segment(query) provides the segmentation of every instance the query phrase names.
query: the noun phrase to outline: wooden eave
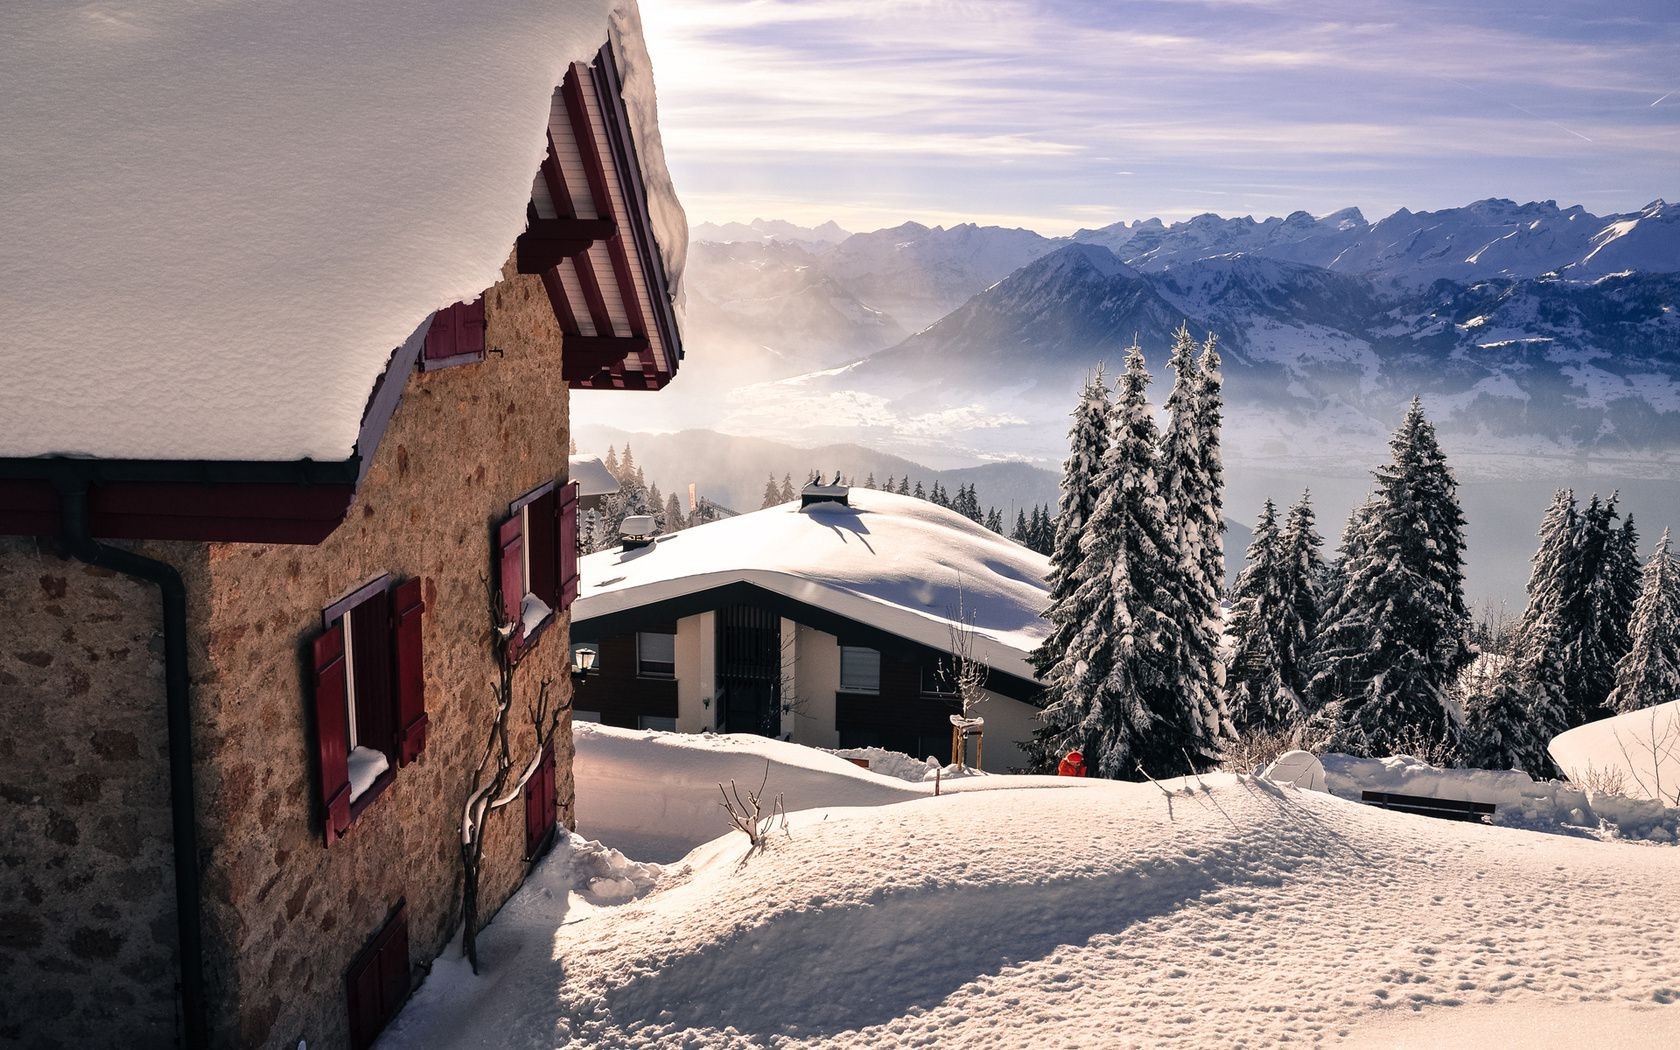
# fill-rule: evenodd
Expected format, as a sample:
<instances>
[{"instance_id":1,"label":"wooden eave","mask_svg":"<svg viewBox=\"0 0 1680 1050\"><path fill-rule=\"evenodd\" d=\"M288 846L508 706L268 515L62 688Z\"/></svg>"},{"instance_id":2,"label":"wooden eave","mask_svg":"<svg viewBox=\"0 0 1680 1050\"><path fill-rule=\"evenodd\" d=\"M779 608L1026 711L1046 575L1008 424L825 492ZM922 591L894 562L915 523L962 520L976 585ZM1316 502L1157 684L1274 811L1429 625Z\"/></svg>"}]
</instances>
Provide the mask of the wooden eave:
<instances>
[{"instance_id":1,"label":"wooden eave","mask_svg":"<svg viewBox=\"0 0 1680 1050\"><path fill-rule=\"evenodd\" d=\"M517 261L521 272L540 272L563 338L563 376L572 389L661 389L674 375L683 354L667 279L655 240L615 58L610 43L601 48L593 65L573 63L553 99L546 156L534 181L527 232L521 238Z\"/></svg>"}]
</instances>

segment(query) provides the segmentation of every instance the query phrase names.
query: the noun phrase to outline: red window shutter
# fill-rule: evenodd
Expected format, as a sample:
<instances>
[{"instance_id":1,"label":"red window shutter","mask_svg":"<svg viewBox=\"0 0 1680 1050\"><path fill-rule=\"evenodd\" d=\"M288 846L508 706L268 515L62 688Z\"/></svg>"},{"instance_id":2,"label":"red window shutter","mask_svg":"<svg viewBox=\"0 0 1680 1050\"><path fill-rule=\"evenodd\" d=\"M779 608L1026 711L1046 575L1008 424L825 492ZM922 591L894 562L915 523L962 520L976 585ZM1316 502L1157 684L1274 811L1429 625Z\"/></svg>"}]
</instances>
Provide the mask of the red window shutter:
<instances>
[{"instance_id":1,"label":"red window shutter","mask_svg":"<svg viewBox=\"0 0 1680 1050\"><path fill-rule=\"evenodd\" d=\"M457 356L469 356L481 361L484 357L486 350L486 318L484 297L480 296L471 303L461 304L459 308L461 312L457 349Z\"/></svg>"},{"instance_id":2,"label":"red window shutter","mask_svg":"<svg viewBox=\"0 0 1680 1050\"><path fill-rule=\"evenodd\" d=\"M509 644L516 657L520 649L521 635L519 623L524 590L522 516L516 514L501 524L498 530L498 574L503 619L514 624L514 634Z\"/></svg>"},{"instance_id":3,"label":"red window shutter","mask_svg":"<svg viewBox=\"0 0 1680 1050\"><path fill-rule=\"evenodd\" d=\"M425 608L422 579L416 578L399 585L394 592L393 624L395 667L398 757L399 765L406 765L416 759L425 746L428 721L424 700L424 673L422 616Z\"/></svg>"},{"instance_id":4,"label":"red window shutter","mask_svg":"<svg viewBox=\"0 0 1680 1050\"><path fill-rule=\"evenodd\" d=\"M456 305L437 310L427 333L424 357L429 362L437 362L456 356L460 333L460 315Z\"/></svg>"},{"instance_id":5,"label":"red window shutter","mask_svg":"<svg viewBox=\"0 0 1680 1050\"><path fill-rule=\"evenodd\" d=\"M559 604L556 609L568 609L577 596L579 587L579 484L573 481L560 489L560 502L557 545L559 553Z\"/></svg>"},{"instance_id":6,"label":"red window shutter","mask_svg":"<svg viewBox=\"0 0 1680 1050\"><path fill-rule=\"evenodd\" d=\"M397 724L394 700L390 592L380 589L350 611L352 657L358 745L380 751L394 759L396 755Z\"/></svg>"},{"instance_id":7,"label":"red window shutter","mask_svg":"<svg viewBox=\"0 0 1680 1050\"><path fill-rule=\"evenodd\" d=\"M535 858L543 847L555 825L556 813L554 759L552 748L546 748L536 769L525 785L526 835L527 839L526 854L528 858Z\"/></svg>"},{"instance_id":8,"label":"red window shutter","mask_svg":"<svg viewBox=\"0 0 1680 1050\"><path fill-rule=\"evenodd\" d=\"M410 990L408 918L405 901L399 901L396 910L370 942L355 958L346 974L346 993L351 1045L354 1050L363 1050L371 1046L381 1031L405 1001Z\"/></svg>"},{"instance_id":9,"label":"red window shutter","mask_svg":"<svg viewBox=\"0 0 1680 1050\"><path fill-rule=\"evenodd\" d=\"M529 528L525 541L528 545L530 569L528 585L533 593L552 609L558 609L560 601L558 548L558 502L555 490L551 489L529 503L525 509Z\"/></svg>"},{"instance_id":10,"label":"red window shutter","mask_svg":"<svg viewBox=\"0 0 1680 1050\"><path fill-rule=\"evenodd\" d=\"M346 834L350 823L350 787L348 773L347 681L344 654L344 633L341 623L336 623L313 642L315 725L319 772L319 795L323 807L324 841L329 847Z\"/></svg>"}]
</instances>

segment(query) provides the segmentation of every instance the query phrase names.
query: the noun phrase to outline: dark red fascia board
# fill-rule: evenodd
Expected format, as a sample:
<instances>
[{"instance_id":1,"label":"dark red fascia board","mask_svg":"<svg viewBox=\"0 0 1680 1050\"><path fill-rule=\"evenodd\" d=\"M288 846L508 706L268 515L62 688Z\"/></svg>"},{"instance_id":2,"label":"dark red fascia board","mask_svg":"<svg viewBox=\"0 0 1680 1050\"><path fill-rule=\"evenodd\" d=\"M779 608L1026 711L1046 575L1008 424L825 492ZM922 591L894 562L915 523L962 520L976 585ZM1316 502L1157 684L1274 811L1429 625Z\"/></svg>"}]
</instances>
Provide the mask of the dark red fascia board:
<instances>
[{"instance_id":1,"label":"dark red fascia board","mask_svg":"<svg viewBox=\"0 0 1680 1050\"><path fill-rule=\"evenodd\" d=\"M78 477L87 486L91 534L104 538L302 544L319 544L343 521L355 493L355 460L331 464L144 461L42 459L0 461L0 535L55 536L61 531L59 491L54 479L60 471Z\"/></svg>"}]
</instances>

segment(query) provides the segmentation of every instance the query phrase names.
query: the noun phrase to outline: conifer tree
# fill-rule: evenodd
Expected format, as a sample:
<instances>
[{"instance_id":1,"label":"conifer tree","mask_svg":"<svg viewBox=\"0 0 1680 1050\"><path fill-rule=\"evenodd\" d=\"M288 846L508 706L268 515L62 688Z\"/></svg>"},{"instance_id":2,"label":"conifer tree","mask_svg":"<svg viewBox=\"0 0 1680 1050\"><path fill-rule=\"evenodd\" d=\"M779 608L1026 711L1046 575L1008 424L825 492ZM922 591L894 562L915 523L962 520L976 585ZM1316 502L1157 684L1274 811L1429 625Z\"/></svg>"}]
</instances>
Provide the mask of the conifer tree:
<instances>
[{"instance_id":1,"label":"conifer tree","mask_svg":"<svg viewBox=\"0 0 1680 1050\"><path fill-rule=\"evenodd\" d=\"M772 473L768 478L765 490L762 498L760 510L776 506L783 502L780 489Z\"/></svg>"},{"instance_id":2,"label":"conifer tree","mask_svg":"<svg viewBox=\"0 0 1680 1050\"><path fill-rule=\"evenodd\" d=\"M1629 712L1680 698L1680 563L1672 554L1670 532L1665 529L1653 555L1644 568L1641 591L1632 617L1630 652L1618 663L1616 684L1609 698L1609 707L1618 712Z\"/></svg>"},{"instance_id":3,"label":"conifer tree","mask_svg":"<svg viewBox=\"0 0 1680 1050\"><path fill-rule=\"evenodd\" d=\"M871 470L864 481L863 487L870 489L874 489L877 487L875 476Z\"/></svg>"},{"instance_id":4,"label":"conifer tree","mask_svg":"<svg viewBox=\"0 0 1680 1050\"><path fill-rule=\"evenodd\" d=\"M1279 732L1295 721L1298 699L1284 677L1281 652L1282 637L1294 615L1292 596L1288 592L1288 564L1273 502L1267 498L1253 532L1253 539L1246 551L1247 563L1236 579L1229 623L1232 654L1227 681L1229 706L1234 726L1240 732Z\"/></svg>"},{"instance_id":5,"label":"conifer tree","mask_svg":"<svg viewBox=\"0 0 1680 1050\"><path fill-rule=\"evenodd\" d=\"M1279 637L1279 653L1281 672L1285 683L1292 691L1297 707L1288 720L1296 727L1303 722L1310 708L1306 700L1314 659L1314 644L1323 603L1322 591L1326 570L1320 551L1323 541L1316 528L1310 492L1305 492L1290 510L1280 538L1283 551L1284 590L1290 602L1290 609Z\"/></svg>"},{"instance_id":6,"label":"conifer tree","mask_svg":"<svg viewBox=\"0 0 1680 1050\"><path fill-rule=\"evenodd\" d=\"M668 496L665 506L665 527L668 532L680 531L688 526L677 494L673 492Z\"/></svg>"},{"instance_id":7,"label":"conifer tree","mask_svg":"<svg viewBox=\"0 0 1680 1050\"><path fill-rule=\"evenodd\" d=\"M1171 676L1171 657L1178 645L1174 616L1158 607L1156 601L1173 599L1162 570L1168 556L1165 508L1157 490L1158 433L1145 395L1149 378L1140 349L1131 348L1113 409L1114 428L1098 484L1100 497L1080 540L1084 562L1077 568L1073 607L1081 611L1079 630L1045 675L1048 701L1037 747L1042 760L1077 746L1097 775L1113 778L1175 775L1217 757L1206 748L1192 709L1184 703Z\"/></svg>"},{"instance_id":8,"label":"conifer tree","mask_svg":"<svg viewBox=\"0 0 1680 1050\"><path fill-rule=\"evenodd\" d=\"M995 506L988 510L984 524L987 529L1000 535L1004 534L1004 525L1001 513Z\"/></svg>"},{"instance_id":9,"label":"conifer tree","mask_svg":"<svg viewBox=\"0 0 1680 1050\"><path fill-rule=\"evenodd\" d=\"M899 485L897 490L898 494L907 496L911 494L908 474L899 479Z\"/></svg>"},{"instance_id":10,"label":"conifer tree","mask_svg":"<svg viewBox=\"0 0 1680 1050\"><path fill-rule=\"evenodd\" d=\"M1047 582L1049 601L1043 617L1050 625L1050 633L1030 657L1042 678L1065 657L1071 642L1082 627L1082 617L1089 611L1074 604L1086 555L1081 551L1085 531L1098 501L1112 425L1112 404L1101 364L1087 380L1074 409L1068 434L1069 454L1063 465L1054 540L1050 553L1051 567ZM1039 507L1033 506L1031 524L1023 517L1018 519L1015 539L1036 550L1041 527Z\"/></svg>"},{"instance_id":11,"label":"conifer tree","mask_svg":"<svg viewBox=\"0 0 1680 1050\"><path fill-rule=\"evenodd\" d=\"M1025 509L1019 509L1017 516L1017 520L1009 537L1014 541L1030 548L1031 536Z\"/></svg>"},{"instance_id":12,"label":"conifer tree","mask_svg":"<svg viewBox=\"0 0 1680 1050\"><path fill-rule=\"evenodd\" d=\"M1617 495L1604 502L1595 493L1574 522L1573 539L1555 585L1555 626L1560 665L1568 696L1569 726L1580 725L1611 713L1605 703L1615 683L1616 667L1629 650L1628 624L1632 615L1635 590L1630 584L1629 562L1637 562L1637 553L1626 550L1628 540L1638 541L1626 526L1618 526Z\"/></svg>"},{"instance_id":13,"label":"conifer tree","mask_svg":"<svg viewBox=\"0 0 1680 1050\"><path fill-rule=\"evenodd\" d=\"M882 490L889 493L897 492L895 475L890 474Z\"/></svg>"},{"instance_id":14,"label":"conifer tree","mask_svg":"<svg viewBox=\"0 0 1680 1050\"><path fill-rule=\"evenodd\" d=\"M1550 778L1557 772L1546 748L1551 738L1566 729L1567 705L1554 620L1542 619L1531 630L1515 639L1515 647L1505 666L1487 679L1483 688L1466 697L1465 712L1466 729L1465 760L1471 767L1498 770L1517 769L1537 778Z\"/></svg>"},{"instance_id":15,"label":"conifer tree","mask_svg":"<svg viewBox=\"0 0 1680 1050\"><path fill-rule=\"evenodd\" d=\"M927 499L927 494L921 481L919 479L915 484L913 495L918 499Z\"/></svg>"},{"instance_id":16,"label":"conifer tree","mask_svg":"<svg viewBox=\"0 0 1680 1050\"><path fill-rule=\"evenodd\" d=\"M639 468L635 462L631 446L627 441L625 448L619 458L619 469L617 475L621 483L632 480L638 476Z\"/></svg>"},{"instance_id":17,"label":"conifer tree","mask_svg":"<svg viewBox=\"0 0 1680 1050\"><path fill-rule=\"evenodd\" d=\"M1419 742L1450 752L1457 744L1459 728L1449 693L1469 658L1469 612L1463 597L1463 518L1457 498L1456 481L1417 398L1391 441L1392 462L1376 471L1377 493L1369 513L1349 547L1358 553L1341 570L1340 594L1324 618L1312 688L1321 704L1320 720L1328 749L1366 756L1388 756L1404 743Z\"/></svg>"},{"instance_id":18,"label":"conifer tree","mask_svg":"<svg viewBox=\"0 0 1680 1050\"><path fill-rule=\"evenodd\" d=\"M604 465L607 470L615 479L619 477L620 473L620 466L616 451L614 446L609 445L609 449L606 457L604 461Z\"/></svg>"},{"instance_id":19,"label":"conifer tree","mask_svg":"<svg viewBox=\"0 0 1680 1050\"><path fill-rule=\"evenodd\" d=\"M797 498L798 494L794 486L791 473L785 473L784 478L782 482L780 496L780 502L790 502Z\"/></svg>"}]
</instances>

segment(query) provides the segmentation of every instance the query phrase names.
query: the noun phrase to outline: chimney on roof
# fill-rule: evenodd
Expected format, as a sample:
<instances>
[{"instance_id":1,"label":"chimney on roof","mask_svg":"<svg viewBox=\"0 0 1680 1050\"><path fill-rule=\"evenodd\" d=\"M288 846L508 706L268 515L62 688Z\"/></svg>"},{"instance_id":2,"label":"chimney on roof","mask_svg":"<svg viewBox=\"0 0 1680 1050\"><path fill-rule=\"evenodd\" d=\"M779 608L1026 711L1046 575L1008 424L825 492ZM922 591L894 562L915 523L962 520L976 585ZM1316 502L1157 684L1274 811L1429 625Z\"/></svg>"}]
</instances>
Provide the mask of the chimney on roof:
<instances>
[{"instance_id":1,"label":"chimney on roof","mask_svg":"<svg viewBox=\"0 0 1680 1050\"><path fill-rule=\"evenodd\" d=\"M834 503L849 507L849 487L840 483L840 476L837 472L834 483L825 484L819 478L806 483L801 492L801 509L807 508L815 504Z\"/></svg>"},{"instance_id":2,"label":"chimney on roof","mask_svg":"<svg viewBox=\"0 0 1680 1050\"><path fill-rule=\"evenodd\" d=\"M626 552L648 547L654 544L657 530L657 520L651 515L634 515L625 518L620 527L622 549Z\"/></svg>"}]
</instances>

